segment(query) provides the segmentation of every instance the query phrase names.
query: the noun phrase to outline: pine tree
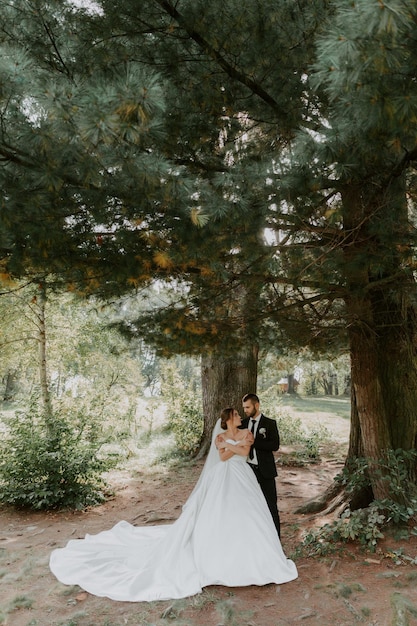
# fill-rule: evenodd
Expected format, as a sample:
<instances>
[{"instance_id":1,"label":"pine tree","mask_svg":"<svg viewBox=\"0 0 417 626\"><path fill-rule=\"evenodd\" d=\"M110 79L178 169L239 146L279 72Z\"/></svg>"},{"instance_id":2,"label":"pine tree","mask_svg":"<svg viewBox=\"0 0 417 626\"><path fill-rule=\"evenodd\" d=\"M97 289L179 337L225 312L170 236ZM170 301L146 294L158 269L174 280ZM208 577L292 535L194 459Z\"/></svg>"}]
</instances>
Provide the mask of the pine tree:
<instances>
[{"instance_id":1,"label":"pine tree","mask_svg":"<svg viewBox=\"0 0 417 626\"><path fill-rule=\"evenodd\" d=\"M417 424L414 413L417 389L415 354L416 336L416 290L413 253L415 242L413 210L416 115L415 58L415 4L403 1L386 4L360 1L354 3L334 2L336 10L331 29L318 41L318 57L310 80L317 91L323 90L328 103L322 110L326 121L316 137L302 137L292 169L293 176L301 175L303 188L317 189L315 211L304 211L303 217L321 242L322 252L336 266L334 292L342 302L350 350L353 399L350 457L364 456L375 464L391 449L413 450L416 443ZM391 496L389 481L378 479L378 472L370 472L373 496L380 499ZM411 463L409 469L410 479L415 480L415 469Z\"/></svg>"},{"instance_id":2,"label":"pine tree","mask_svg":"<svg viewBox=\"0 0 417 626\"><path fill-rule=\"evenodd\" d=\"M303 70L312 44L311 36L320 19L315 12L320 3L304 3L298 7L289 2L278 8L275 2L214 4L185 2L175 6L167 2L143 2L138 11L135 3L125 2L122 11L119 3L103 2L103 7L112 41L119 47L119 56L130 53L158 70L168 88L166 92L168 112L164 153L193 183L190 211L191 220L202 227L199 231L178 220L169 236L164 254L168 274L187 283L184 299L175 298L175 305L141 317L135 327L166 354L181 351L202 353L205 429L202 452L209 441L211 430L221 408L232 403L239 407L244 393L256 390L258 347L264 333L270 334L260 313L260 297L264 282L268 280L270 259L274 250L264 244L263 231L270 221L272 188L268 181L273 176L274 162L287 145L296 125L314 112L309 103L304 102Z\"/></svg>"}]
</instances>

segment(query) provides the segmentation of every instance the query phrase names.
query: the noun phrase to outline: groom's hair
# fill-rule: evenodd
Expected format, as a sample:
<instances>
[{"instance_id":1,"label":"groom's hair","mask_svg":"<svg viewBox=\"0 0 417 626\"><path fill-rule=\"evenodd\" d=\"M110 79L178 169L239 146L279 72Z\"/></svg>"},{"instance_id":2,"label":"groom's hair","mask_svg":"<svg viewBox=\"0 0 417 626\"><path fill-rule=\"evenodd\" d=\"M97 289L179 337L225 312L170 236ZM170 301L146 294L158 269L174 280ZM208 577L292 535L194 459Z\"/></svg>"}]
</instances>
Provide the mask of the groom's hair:
<instances>
[{"instance_id":1,"label":"groom's hair","mask_svg":"<svg viewBox=\"0 0 417 626\"><path fill-rule=\"evenodd\" d=\"M242 398L242 402L245 402L250 401L253 403L260 403L259 397L256 394L252 393L248 393Z\"/></svg>"}]
</instances>

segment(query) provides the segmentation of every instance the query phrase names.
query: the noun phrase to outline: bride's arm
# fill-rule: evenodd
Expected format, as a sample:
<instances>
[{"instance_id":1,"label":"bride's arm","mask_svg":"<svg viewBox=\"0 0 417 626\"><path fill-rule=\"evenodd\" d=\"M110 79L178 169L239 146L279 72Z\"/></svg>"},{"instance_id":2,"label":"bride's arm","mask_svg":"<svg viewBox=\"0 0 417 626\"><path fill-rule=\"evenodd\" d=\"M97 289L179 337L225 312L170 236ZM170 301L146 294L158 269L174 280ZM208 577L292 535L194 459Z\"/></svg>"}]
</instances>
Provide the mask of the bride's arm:
<instances>
[{"instance_id":1,"label":"bride's arm","mask_svg":"<svg viewBox=\"0 0 417 626\"><path fill-rule=\"evenodd\" d=\"M232 448L234 447L232 443L227 443L222 434L219 434L216 440L216 446L218 450L221 461L226 461L233 456Z\"/></svg>"},{"instance_id":2,"label":"bride's arm","mask_svg":"<svg viewBox=\"0 0 417 626\"><path fill-rule=\"evenodd\" d=\"M246 456L248 455L250 450L251 444L249 444L243 440L240 440L237 446L232 446L233 450L233 453L242 456Z\"/></svg>"},{"instance_id":3,"label":"bride's arm","mask_svg":"<svg viewBox=\"0 0 417 626\"><path fill-rule=\"evenodd\" d=\"M249 454L251 444L244 440L241 440L235 443L231 443L226 440L224 442L225 446L219 450L220 459L223 461L230 459L233 455L246 456Z\"/></svg>"}]
</instances>

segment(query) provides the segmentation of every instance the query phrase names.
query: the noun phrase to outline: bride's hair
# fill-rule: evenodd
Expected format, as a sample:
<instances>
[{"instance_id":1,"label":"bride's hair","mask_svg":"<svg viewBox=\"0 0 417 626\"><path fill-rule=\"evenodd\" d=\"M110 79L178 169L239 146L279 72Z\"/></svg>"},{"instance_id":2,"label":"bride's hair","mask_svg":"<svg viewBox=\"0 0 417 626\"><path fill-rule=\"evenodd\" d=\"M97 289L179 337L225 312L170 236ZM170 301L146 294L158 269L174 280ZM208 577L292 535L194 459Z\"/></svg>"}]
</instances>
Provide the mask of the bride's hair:
<instances>
[{"instance_id":1,"label":"bride's hair","mask_svg":"<svg viewBox=\"0 0 417 626\"><path fill-rule=\"evenodd\" d=\"M220 415L221 423L221 428L224 430L228 429L227 428L227 422L233 415L234 409L233 407L229 407L222 410Z\"/></svg>"}]
</instances>

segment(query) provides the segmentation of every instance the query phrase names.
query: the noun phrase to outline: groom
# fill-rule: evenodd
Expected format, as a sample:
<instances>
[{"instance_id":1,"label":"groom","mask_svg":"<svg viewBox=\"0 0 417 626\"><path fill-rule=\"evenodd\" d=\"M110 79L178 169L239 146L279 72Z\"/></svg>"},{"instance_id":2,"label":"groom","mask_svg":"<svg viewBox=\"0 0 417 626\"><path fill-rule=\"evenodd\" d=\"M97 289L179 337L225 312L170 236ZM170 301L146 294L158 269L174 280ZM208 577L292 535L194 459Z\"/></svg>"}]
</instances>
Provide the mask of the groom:
<instances>
[{"instance_id":1,"label":"groom","mask_svg":"<svg viewBox=\"0 0 417 626\"><path fill-rule=\"evenodd\" d=\"M246 416L242 421L242 428L247 428L254 433L254 442L251 448L247 462L249 463L253 470L266 500L279 536L280 538L280 520L277 505L277 494L275 478L277 473L273 452L279 449L280 440L276 421L263 415L260 410L260 402L257 394L249 393L244 396L242 400L243 410Z\"/></svg>"}]
</instances>

